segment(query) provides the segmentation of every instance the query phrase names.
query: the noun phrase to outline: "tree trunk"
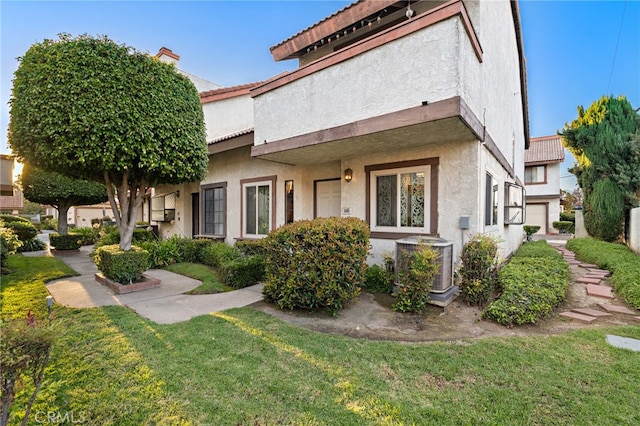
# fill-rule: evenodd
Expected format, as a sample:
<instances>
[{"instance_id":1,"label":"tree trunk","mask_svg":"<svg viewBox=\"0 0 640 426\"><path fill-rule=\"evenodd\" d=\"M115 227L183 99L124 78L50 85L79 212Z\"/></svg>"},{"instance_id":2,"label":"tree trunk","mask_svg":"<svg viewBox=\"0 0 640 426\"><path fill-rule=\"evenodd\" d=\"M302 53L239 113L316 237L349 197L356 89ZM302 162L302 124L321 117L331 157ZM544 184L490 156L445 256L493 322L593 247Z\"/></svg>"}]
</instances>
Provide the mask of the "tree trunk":
<instances>
[{"instance_id":1,"label":"tree trunk","mask_svg":"<svg viewBox=\"0 0 640 426\"><path fill-rule=\"evenodd\" d=\"M62 204L58 206L58 233L61 235L68 235L68 228L67 217L70 206Z\"/></svg>"},{"instance_id":2,"label":"tree trunk","mask_svg":"<svg viewBox=\"0 0 640 426\"><path fill-rule=\"evenodd\" d=\"M120 249L126 251L131 249L133 233L137 217L137 213L143 201L146 190L146 180L142 179L129 181L129 173L125 172L122 176L112 176L105 173L105 180L108 196L120 234ZM117 196L119 205L115 202ZM121 183L116 186L117 181Z\"/></svg>"}]
</instances>

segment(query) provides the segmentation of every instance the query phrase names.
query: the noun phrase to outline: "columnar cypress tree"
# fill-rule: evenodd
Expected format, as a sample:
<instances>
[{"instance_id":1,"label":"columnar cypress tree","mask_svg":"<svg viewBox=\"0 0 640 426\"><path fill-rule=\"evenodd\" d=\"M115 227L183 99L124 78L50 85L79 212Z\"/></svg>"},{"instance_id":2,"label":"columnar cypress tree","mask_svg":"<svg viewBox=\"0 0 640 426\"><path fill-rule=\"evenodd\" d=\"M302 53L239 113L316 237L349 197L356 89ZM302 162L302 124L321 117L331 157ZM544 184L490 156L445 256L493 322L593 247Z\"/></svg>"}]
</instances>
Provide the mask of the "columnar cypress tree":
<instances>
[{"instance_id":1,"label":"columnar cypress tree","mask_svg":"<svg viewBox=\"0 0 640 426\"><path fill-rule=\"evenodd\" d=\"M560 134L563 138L565 145L576 158L577 163L571 170L577 177L584 194L585 224L588 233L594 237L608 241L614 241L621 233L626 210L637 206L640 195L640 116L625 97L615 98L606 96L594 102L586 111L581 105L578 109L578 118L565 125Z\"/></svg>"}]
</instances>

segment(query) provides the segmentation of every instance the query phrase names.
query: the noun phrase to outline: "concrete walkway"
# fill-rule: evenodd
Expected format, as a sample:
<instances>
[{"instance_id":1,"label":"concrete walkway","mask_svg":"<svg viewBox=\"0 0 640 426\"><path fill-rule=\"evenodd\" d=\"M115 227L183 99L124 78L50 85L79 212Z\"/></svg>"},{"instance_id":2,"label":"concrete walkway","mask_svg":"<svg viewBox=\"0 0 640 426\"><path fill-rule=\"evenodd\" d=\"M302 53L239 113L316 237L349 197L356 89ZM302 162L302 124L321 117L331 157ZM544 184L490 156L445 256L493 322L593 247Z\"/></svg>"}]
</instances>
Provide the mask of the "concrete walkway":
<instances>
[{"instance_id":1,"label":"concrete walkway","mask_svg":"<svg viewBox=\"0 0 640 426\"><path fill-rule=\"evenodd\" d=\"M126 306L138 314L159 324L169 324L188 320L196 316L238 307L243 307L262 300L262 288L261 284L229 292L204 295L189 295L185 293L199 286L202 282L164 270L150 270L145 273L161 280L160 287L127 294L117 294L97 282L93 276L98 270L89 255L93 246L84 246L77 252L56 252L55 256L67 264L80 275L76 277L65 278L47 283L46 287L57 303L64 306L75 308L86 308L116 305ZM46 255L46 252L38 252L39 255Z\"/></svg>"}]
</instances>

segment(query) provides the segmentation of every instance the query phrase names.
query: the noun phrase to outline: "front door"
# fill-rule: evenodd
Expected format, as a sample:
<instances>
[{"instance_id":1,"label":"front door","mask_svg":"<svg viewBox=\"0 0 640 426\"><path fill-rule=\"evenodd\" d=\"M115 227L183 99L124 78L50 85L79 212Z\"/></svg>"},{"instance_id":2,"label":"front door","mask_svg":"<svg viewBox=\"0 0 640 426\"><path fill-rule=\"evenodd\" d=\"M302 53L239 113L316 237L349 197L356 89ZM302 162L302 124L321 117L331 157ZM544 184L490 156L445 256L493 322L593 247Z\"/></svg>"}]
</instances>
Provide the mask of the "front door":
<instances>
[{"instance_id":1,"label":"front door","mask_svg":"<svg viewBox=\"0 0 640 426\"><path fill-rule=\"evenodd\" d=\"M339 178L334 180L318 181L315 182L315 217L322 217L341 216L341 182Z\"/></svg>"}]
</instances>

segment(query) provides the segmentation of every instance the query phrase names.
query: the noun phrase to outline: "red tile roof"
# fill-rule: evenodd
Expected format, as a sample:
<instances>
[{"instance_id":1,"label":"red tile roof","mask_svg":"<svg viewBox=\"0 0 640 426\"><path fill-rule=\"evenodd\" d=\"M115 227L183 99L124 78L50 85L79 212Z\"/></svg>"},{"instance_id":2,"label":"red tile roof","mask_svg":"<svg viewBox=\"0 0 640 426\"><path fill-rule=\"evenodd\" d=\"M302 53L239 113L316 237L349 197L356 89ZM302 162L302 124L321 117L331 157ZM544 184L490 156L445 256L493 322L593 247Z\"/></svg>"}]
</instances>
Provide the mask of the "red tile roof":
<instances>
[{"instance_id":1,"label":"red tile roof","mask_svg":"<svg viewBox=\"0 0 640 426\"><path fill-rule=\"evenodd\" d=\"M229 98L246 94L249 94L249 89L250 89L264 83L261 80L260 82L254 82L235 86L225 87L200 93L201 103L207 103Z\"/></svg>"},{"instance_id":2,"label":"red tile roof","mask_svg":"<svg viewBox=\"0 0 640 426\"><path fill-rule=\"evenodd\" d=\"M546 164L562 162L565 157L562 141L560 136L554 135L543 137L531 138L529 148L525 152L525 165L534 164Z\"/></svg>"},{"instance_id":3,"label":"red tile roof","mask_svg":"<svg viewBox=\"0 0 640 426\"><path fill-rule=\"evenodd\" d=\"M208 141L207 144L209 145L227 140L254 132L254 128L249 128L227 135Z\"/></svg>"}]
</instances>

